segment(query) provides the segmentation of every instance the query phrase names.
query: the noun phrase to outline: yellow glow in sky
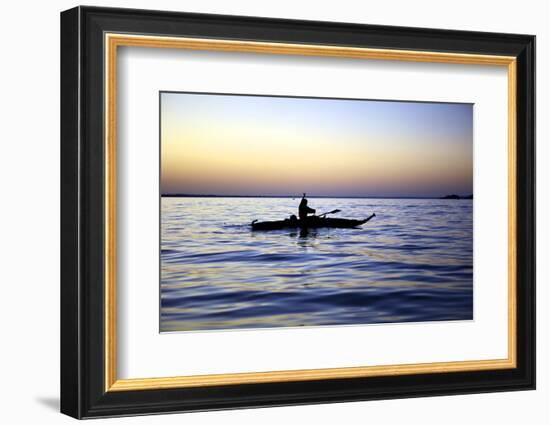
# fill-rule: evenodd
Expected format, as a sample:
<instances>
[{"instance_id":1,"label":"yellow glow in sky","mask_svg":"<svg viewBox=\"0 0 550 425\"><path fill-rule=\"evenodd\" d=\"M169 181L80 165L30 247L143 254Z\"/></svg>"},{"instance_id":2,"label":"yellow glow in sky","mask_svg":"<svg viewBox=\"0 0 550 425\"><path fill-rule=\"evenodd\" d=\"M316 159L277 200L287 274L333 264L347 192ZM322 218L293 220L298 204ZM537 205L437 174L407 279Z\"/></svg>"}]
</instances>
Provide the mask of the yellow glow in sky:
<instances>
[{"instance_id":1,"label":"yellow glow in sky","mask_svg":"<svg viewBox=\"0 0 550 425\"><path fill-rule=\"evenodd\" d=\"M451 193L472 194L472 122L473 106L469 104L455 104L253 96L219 95L180 93L161 93L161 193L236 195L292 195L307 192L312 195L335 196L441 196Z\"/></svg>"}]
</instances>

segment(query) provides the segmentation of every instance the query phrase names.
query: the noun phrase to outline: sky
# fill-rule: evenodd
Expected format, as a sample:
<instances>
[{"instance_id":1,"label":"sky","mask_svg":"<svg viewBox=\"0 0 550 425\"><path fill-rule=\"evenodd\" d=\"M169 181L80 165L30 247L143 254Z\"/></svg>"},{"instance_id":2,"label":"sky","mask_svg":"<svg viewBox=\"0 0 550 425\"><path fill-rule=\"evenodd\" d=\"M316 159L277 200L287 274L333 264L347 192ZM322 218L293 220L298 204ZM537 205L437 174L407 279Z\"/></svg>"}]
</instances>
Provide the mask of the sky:
<instances>
[{"instance_id":1,"label":"sky","mask_svg":"<svg viewBox=\"0 0 550 425\"><path fill-rule=\"evenodd\" d=\"M161 193L232 195L292 196L306 192L311 196L329 196L436 197L451 194L467 195L473 193L473 104L309 98L162 92L160 96L161 120Z\"/></svg>"}]
</instances>

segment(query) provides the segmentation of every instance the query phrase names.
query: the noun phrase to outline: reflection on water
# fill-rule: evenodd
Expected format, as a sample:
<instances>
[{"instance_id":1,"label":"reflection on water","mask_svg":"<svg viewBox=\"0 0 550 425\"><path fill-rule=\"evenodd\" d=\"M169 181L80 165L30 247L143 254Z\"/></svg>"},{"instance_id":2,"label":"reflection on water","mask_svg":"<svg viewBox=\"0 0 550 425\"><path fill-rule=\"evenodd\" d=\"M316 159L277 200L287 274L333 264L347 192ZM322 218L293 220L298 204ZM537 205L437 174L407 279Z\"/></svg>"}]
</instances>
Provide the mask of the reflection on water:
<instances>
[{"instance_id":1,"label":"reflection on water","mask_svg":"<svg viewBox=\"0 0 550 425\"><path fill-rule=\"evenodd\" d=\"M278 220L296 212L298 201L287 198L161 198L161 331L173 331L380 323L413 321L468 320L473 316L472 265L472 200L355 199L311 199L310 203L320 212L341 208L341 217L362 219L375 212L375 218L358 229L317 229L304 232L295 229L251 232L249 224L253 219Z\"/></svg>"}]
</instances>

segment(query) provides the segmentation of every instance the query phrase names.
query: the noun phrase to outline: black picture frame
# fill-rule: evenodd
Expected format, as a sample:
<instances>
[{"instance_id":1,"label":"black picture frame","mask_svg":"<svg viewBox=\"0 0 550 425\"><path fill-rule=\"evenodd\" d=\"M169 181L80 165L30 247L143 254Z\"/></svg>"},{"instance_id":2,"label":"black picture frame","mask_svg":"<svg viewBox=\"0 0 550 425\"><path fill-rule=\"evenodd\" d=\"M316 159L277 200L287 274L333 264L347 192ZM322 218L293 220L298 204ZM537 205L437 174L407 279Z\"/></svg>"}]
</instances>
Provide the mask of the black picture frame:
<instances>
[{"instance_id":1,"label":"black picture frame","mask_svg":"<svg viewBox=\"0 0 550 425\"><path fill-rule=\"evenodd\" d=\"M474 32L261 18L91 7L77 7L61 13L61 412L76 418L82 418L320 403L535 389L535 37L531 35ZM514 56L517 60L517 336L517 367L512 369L319 380L113 392L105 391L104 254L104 202L105 173L103 137L104 133L104 36L106 32L129 33L322 45Z\"/></svg>"}]
</instances>

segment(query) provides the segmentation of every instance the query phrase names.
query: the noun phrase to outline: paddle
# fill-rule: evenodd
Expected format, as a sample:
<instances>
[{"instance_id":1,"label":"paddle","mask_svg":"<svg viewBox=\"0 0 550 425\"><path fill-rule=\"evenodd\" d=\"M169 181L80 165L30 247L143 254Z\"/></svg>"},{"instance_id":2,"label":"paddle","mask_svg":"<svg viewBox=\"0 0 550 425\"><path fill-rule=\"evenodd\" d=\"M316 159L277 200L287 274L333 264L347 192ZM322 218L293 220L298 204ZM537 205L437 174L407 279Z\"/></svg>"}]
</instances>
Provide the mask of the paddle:
<instances>
[{"instance_id":1,"label":"paddle","mask_svg":"<svg viewBox=\"0 0 550 425\"><path fill-rule=\"evenodd\" d=\"M330 214L334 214L342 211L339 209L335 209L335 210L327 212L324 213L319 215L318 217L323 217Z\"/></svg>"}]
</instances>

